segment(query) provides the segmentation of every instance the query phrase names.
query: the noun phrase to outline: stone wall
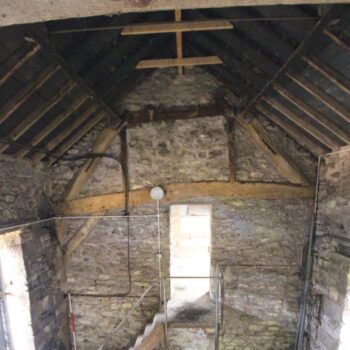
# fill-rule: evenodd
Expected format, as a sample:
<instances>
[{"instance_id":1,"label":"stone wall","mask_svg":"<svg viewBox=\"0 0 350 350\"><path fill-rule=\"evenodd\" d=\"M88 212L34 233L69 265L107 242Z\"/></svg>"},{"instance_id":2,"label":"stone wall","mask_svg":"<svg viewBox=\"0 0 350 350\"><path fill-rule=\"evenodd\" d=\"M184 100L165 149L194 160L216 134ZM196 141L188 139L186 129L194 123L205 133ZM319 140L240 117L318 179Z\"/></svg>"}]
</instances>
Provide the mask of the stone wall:
<instances>
[{"instance_id":1,"label":"stone wall","mask_svg":"<svg viewBox=\"0 0 350 350\"><path fill-rule=\"evenodd\" d=\"M344 340L349 338L350 317L349 296L350 290L349 281L350 249L350 151L326 156L323 160L320 173L319 202L318 207L316 233L314 266L312 282L311 297L309 308L309 322L308 326L309 338L309 349L317 350L346 349L350 344Z\"/></svg>"},{"instance_id":2,"label":"stone wall","mask_svg":"<svg viewBox=\"0 0 350 350\"><path fill-rule=\"evenodd\" d=\"M221 262L226 284L225 291L224 329L221 339L221 349L288 349L293 345L301 284L298 275L300 261L310 219L310 203L306 200L231 200L227 198L193 198L185 203L207 203L212 205L212 263ZM129 174L132 188L149 187L168 183L212 180L227 181L229 177L227 139L225 118L217 117L154 123L128 127ZM104 341L106 335L121 319L137 298L158 275L156 222L154 217L132 219L130 225L132 291L128 297L93 297L78 295L72 297L75 309L78 345L86 350L95 349ZM68 289L77 294L124 293L128 288L127 259L127 233L124 219L102 219L94 230L73 255L67 266ZM218 84L208 75L194 69L183 77L177 77L175 70L157 71L124 101L123 108L133 110L144 108L148 105L168 107L211 102L217 90ZM234 151L237 181L286 182L253 144L236 127ZM127 349L159 307L158 289L154 288L150 296L129 321L127 328L114 337L108 345L109 349ZM103 160L95 174L79 196L100 194L121 189L121 175L119 167L111 161ZM310 180L314 180L316 160L278 128L263 120L266 130L301 167ZM60 162L52 168L53 177L54 201L61 200L65 189L81 162ZM163 274L169 274L169 205L161 205L161 220L163 259ZM86 153L103 127L103 122L70 150L69 154ZM131 215L156 214L155 204L132 208ZM70 220L67 241L85 220ZM169 348L179 349L178 335L182 331L178 329L170 337L177 340ZM109 150L118 155L120 151L120 143L118 138ZM182 345L191 335L191 331L184 331ZM204 341L206 337L198 335L198 342ZM115 210L108 214L121 214Z\"/></svg>"},{"instance_id":3,"label":"stone wall","mask_svg":"<svg viewBox=\"0 0 350 350\"><path fill-rule=\"evenodd\" d=\"M36 350L45 350L68 349L69 345L67 304L61 286L65 278L65 272L62 264L61 255L51 221L44 224L35 224L22 229L18 238L11 243L11 249L20 252L23 257L26 279L26 292L29 296L31 320ZM50 190L51 186L49 170L36 168L28 161L17 160L1 155L0 162L0 200L1 210L0 219L1 225L26 222L41 218L51 217L52 214L48 200L51 194ZM2 232L2 238L7 241L6 232ZM5 266L3 270L4 275L9 273ZM20 337L20 333L15 336Z\"/></svg>"}]
</instances>

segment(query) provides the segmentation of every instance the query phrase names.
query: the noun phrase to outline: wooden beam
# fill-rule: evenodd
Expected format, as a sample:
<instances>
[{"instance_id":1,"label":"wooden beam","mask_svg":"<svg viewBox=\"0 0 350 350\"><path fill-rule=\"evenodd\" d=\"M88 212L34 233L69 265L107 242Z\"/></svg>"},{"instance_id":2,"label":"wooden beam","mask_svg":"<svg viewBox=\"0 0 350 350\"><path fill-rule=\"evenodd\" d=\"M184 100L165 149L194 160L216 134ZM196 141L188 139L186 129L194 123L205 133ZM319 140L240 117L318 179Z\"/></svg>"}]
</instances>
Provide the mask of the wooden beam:
<instances>
[{"instance_id":1,"label":"wooden beam","mask_svg":"<svg viewBox=\"0 0 350 350\"><path fill-rule=\"evenodd\" d=\"M266 102L290 120L301 128L306 132L316 139L321 143L332 150L338 150L340 146L337 142L330 138L317 128L310 124L306 122L303 118L296 114L292 111L276 100L276 99L268 97L264 97L264 101Z\"/></svg>"},{"instance_id":2,"label":"wooden beam","mask_svg":"<svg viewBox=\"0 0 350 350\"><path fill-rule=\"evenodd\" d=\"M306 62L313 68L319 72L330 81L335 84L338 88L342 90L349 95L350 95L350 83L348 79L343 75L333 68L327 64L323 62L316 57L314 56L308 57L304 56L303 59Z\"/></svg>"},{"instance_id":3,"label":"wooden beam","mask_svg":"<svg viewBox=\"0 0 350 350\"><path fill-rule=\"evenodd\" d=\"M101 158L97 158L95 159L90 159L86 160L82 166L78 170L68 185L64 196L65 202L76 198L93 174L97 167L101 163ZM118 134L120 130L115 128L107 127L101 133L93 145L91 149L91 153L102 153L106 152L113 142Z\"/></svg>"},{"instance_id":4,"label":"wooden beam","mask_svg":"<svg viewBox=\"0 0 350 350\"><path fill-rule=\"evenodd\" d=\"M40 45L36 44L32 46L30 50L25 53L13 66L9 68L5 74L0 78L0 86L2 86L9 78L15 74L20 67L32 57L40 50ZM7 64L3 65L6 66L6 65Z\"/></svg>"},{"instance_id":5,"label":"wooden beam","mask_svg":"<svg viewBox=\"0 0 350 350\"><path fill-rule=\"evenodd\" d=\"M270 110L269 110L260 104L256 106L255 105L255 109L265 117L269 119L277 125L293 138L297 142L306 149L310 151L314 155L317 157L323 154L327 153L332 149L322 146L324 145L319 145L312 140L303 132L296 126L292 123L287 123L284 119L279 117L276 113Z\"/></svg>"},{"instance_id":6,"label":"wooden beam","mask_svg":"<svg viewBox=\"0 0 350 350\"><path fill-rule=\"evenodd\" d=\"M63 70L70 76L73 81L77 82L80 88L98 104L102 110L104 110L106 116L110 116L114 118L116 122L120 121L120 120L116 113L106 104L104 100L100 98L84 79L83 79L74 71L63 57L42 37L42 32L37 32L32 33L33 38L29 38L40 45L43 49L52 60L62 67Z\"/></svg>"},{"instance_id":7,"label":"wooden beam","mask_svg":"<svg viewBox=\"0 0 350 350\"><path fill-rule=\"evenodd\" d=\"M190 9L223 7L277 5L278 4L290 5L297 4L305 4L305 0L205 0L146 0L142 1L128 0L119 0L115 1L107 0L79 0L62 2L60 1L54 1L32 0L29 5L21 0L1 0L1 9L0 26L7 26L15 24L31 23L47 21L56 19L77 18L107 15L113 15L122 13L135 12L155 11L174 10L175 8ZM319 4L321 0L307 0L311 4ZM347 0L338 0L338 2L347 3Z\"/></svg>"},{"instance_id":8,"label":"wooden beam","mask_svg":"<svg viewBox=\"0 0 350 350\"><path fill-rule=\"evenodd\" d=\"M67 228L67 222L65 219L61 219L57 218L53 221L55 221L55 226L56 236L59 243L61 247L64 247L66 234Z\"/></svg>"},{"instance_id":9,"label":"wooden beam","mask_svg":"<svg viewBox=\"0 0 350 350\"><path fill-rule=\"evenodd\" d=\"M142 35L146 34L169 33L179 33L197 31L208 31L229 29L233 29L233 24L228 20L218 20L196 21L181 21L181 15L180 18L175 20L178 22L151 23L132 25L127 26L122 30L121 35ZM182 11L180 10L174 10L177 11Z\"/></svg>"},{"instance_id":10,"label":"wooden beam","mask_svg":"<svg viewBox=\"0 0 350 350\"><path fill-rule=\"evenodd\" d=\"M317 123L322 126L345 143L350 143L350 137L343 129L339 127L324 116L312 107L291 93L286 89L279 84L275 83L274 88L278 93L302 111Z\"/></svg>"},{"instance_id":11,"label":"wooden beam","mask_svg":"<svg viewBox=\"0 0 350 350\"><path fill-rule=\"evenodd\" d=\"M60 68L59 66L52 66L46 69L22 88L7 102L0 108L0 123L4 122L27 100L30 96L47 82Z\"/></svg>"},{"instance_id":12,"label":"wooden beam","mask_svg":"<svg viewBox=\"0 0 350 350\"><path fill-rule=\"evenodd\" d=\"M292 63L294 63L299 56L304 52L313 44L315 37L322 33L323 30L335 16L339 14L339 8L334 5L327 10L327 11L317 22L306 36L305 38L292 53L280 68L274 74L272 77L260 91L246 106L240 114L241 117L246 117L250 111L255 105L259 103L262 98L269 90L277 79L282 75L286 73L290 67Z\"/></svg>"},{"instance_id":13,"label":"wooden beam","mask_svg":"<svg viewBox=\"0 0 350 350\"><path fill-rule=\"evenodd\" d=\"M148 109L132 112L127 112L127 119L128 125L137 125L141 123L156 122L166 121L173 120L185 120L197 118L208 117L212 117L222 115L222 109L215 104L211 105L203 105L164 109Z\"/></svg>"},{"instance_id":14,"label":"wooden beam","mask_svg":"<svg viewBox=\"0 0 350 350\"><path fill-rule=\"evenodd\" d=\"M49 134L73 113L88 100L88 96L84 95L79 97L72 102L67 108L54 118L42 129L40 129L39 133L34 136L30 142L30 146L33 147L37 146L40 142L46 138ZM29 150L23 148L15 153L15 158L21 158L28 154Z\"/></svg>"},{"instance_id":15,"label":"wooden beam","mask_svg":"<svg viewBox=\"0 0 350 350\"><path fill-rule=\"evenodd\" d=\"M51 97L45 102L41 104L35 109L10 132L10 138L13 142L17 140L28 130L36 123L50 110L60 102L67 94L73 90L76 85L75 81L70 81L64 85L59 91L59 92ZM5 151L10 145L8 144L0 144L0 153Z\"/></svg>"},{"instance_id":16,"label":"wooden beam","mask_svg":"<svg viewBox=\"0 0 350 350\"><path fill-rule=\"evenodd\" d=\"M180 60L178 59L158 59L142 60L137 64L136 69L164 68L170 67L191 66L205 65L222 64L222 60L217 56L208 56L204 57L196 57L184 58Z\"/></svg>"},{"instance_id":17,"label":"wooden beam","mask_svg":"<svg viewBox=\"0 0 350 350\"><path fill-rule=\"evenodd\" d=\"M91 105L69 125L64 129L62 130L52 139L49 142L46 146L46 150L50 152L51 151L61 143L65 138L71 134L87 120L98 108L99 107L95 105ZM45 154L40 153L36 153L31 159L35 162L39 161L46 156L45 155Z\"/></svg>"},{"instance_id":18,"label":"wooden beam","mask_svg":"<svg viewBox=\"0 0 350 350\"><path fill-rule=\"evenodd\" d=\"M350 111L346 108L340 103L320 88L301 75L297 73L287 73L287 76L293 81L300 86L314 97L320 101L337 114L341 117L348 123L350 123Z\"/></svg>"},{"instance_id":19,"label":"wooden beam","mask_svg":"<svg viewBox=\"0 0 350 350\"><path fill-rule=\"evenodd\" d=\"M82 113L69 125L59 133L56 137L49 141L49 142L46 146L46 147L48 151L52 151L57 145L78 128L95 112L98 110L98 106L94 104L89 107Z\"/></svg>"},{"instance_id":20,"label":"wooden beam","mask_svg":"<svg viewBox=\"0 0 350 350\"><path fill-rule=\"evenodd\" d=\"M183 56L183 48L182 33L180 32L176 32L176 42L177 54L177 58L179 62L182 62ZM182 16L181 10L180 9L176 9L175 12L175 21L177 22L181 22ZM183 73L183 66L181 65L182 66L178 66L178 75L180 75L180 77Z\"/></svg>"},{"instance_id":21,"label":"wooden beam","mask_svg":"<svg viewBox=\"0 0 350 350\"><path fill-rule=\"evenodd\" d=\"M64 247L64 261L66 264L74 252L75 251L76 251L81 244L90 234L95 228L100 221L102 219L98 218L97 218L93 217L95 218L90 218L85 221L84 223ZM97 215L102 216L106 214L108 210L103 210L93 214Z\"/></svg>"},{"instance_id":22,"label":"wooden beam","mask_svg":"<svg viewBox=\"0 0 350 350\"><path fill-rule=\"evenodd\" d=\"M77 142L88 132L102 120L105 116L104 112L100 112L94 117L89 120L84 126L74 133L72 137L70 138L64 143L58 149L55 153L57 157L60 157ZM48 162L49 165L52 165L57 159L50 158Z\"/></svg>"},{"instance_id":23,"label":"wooden beam","mask_svg":"<svg viewBox=\"0 0 350 350\"><path fill-rule=\"evenodd\" d=\"M234 114L231 107L227 105L224 108L224 112L227 118L234 119L251 142L263 153L266 158L272 162L278 172L292 184L308 184L308 181L293 160L288 157L282 152L280 148L269 136L261 124L257 120L253 120L250 124L246 124L244 119Z\"/></svg>"},{"instance_id":24,"label":"wooden beam","mask_svg":"<svg viewBox=\"0 0 350 350\"><path fill-rule=\"evenodd\" d=\"M221 197L242 199L243 198L285 199L300 198L298 199L309 198L313 198L314 193L314 189L310 187L302 187L290 185L259 183L215 182L194 182L192 183L178 183L162 185L166 193L162 203L168 203L179 202L201 197ZM93 213L97 211L106 210L115 208L124 209L124 192L119 192L83 198L59 204L56 208L56 212L60 215L79 215ZM133 207L141 205L154 203L150 196L150 189L139 189L130 191L130 200L129 204Z\"/></svg>"},{"instance_id":25,"label":"wooden beam","mask_svg":"<svg viewBox=\"0 0 350 350\"><path fill-rule=\"evenodd\" d=\"M343 49L347 51L350 51L350 45L341 38L328 29L326 29L325 31L324 29L324 34L325 34L335 43Z\"/></svg>"}]
</instances>

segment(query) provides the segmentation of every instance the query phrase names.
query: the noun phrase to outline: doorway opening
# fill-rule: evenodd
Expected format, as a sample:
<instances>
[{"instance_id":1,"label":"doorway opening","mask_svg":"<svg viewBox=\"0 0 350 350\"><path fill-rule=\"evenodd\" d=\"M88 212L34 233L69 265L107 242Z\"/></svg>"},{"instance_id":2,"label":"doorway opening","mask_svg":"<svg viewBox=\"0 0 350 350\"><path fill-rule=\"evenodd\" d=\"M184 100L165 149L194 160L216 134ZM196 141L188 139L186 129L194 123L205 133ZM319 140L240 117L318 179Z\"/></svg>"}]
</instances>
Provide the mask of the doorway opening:
<instances>
[{"instance_id":1,"label":"doorway opening","mask_svg":"<svg viewBox=\"0 0 350 350\"><path fill-rule=\"evenodd\" d=\"M210 286L210 279L201 277L210 277L210 271L211 230L211 205L173 205L170 209L170 242L171 246L170 253L170 275L175 278L171 278L171 295L170 306L179 306L194 302L209 294ZM187 278L178 278L180 277L189 277Z\"/></svg>"}]
</instances>

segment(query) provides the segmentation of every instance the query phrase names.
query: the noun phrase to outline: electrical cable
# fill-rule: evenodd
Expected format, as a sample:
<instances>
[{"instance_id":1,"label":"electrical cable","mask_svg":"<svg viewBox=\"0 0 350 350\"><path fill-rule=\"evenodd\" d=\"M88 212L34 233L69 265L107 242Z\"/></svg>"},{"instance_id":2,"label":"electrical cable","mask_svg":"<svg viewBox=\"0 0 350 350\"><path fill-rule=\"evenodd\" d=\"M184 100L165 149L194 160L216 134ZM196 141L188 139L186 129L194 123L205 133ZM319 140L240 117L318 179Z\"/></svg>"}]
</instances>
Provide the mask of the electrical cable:
<instances>
[{"instance_id":1,"label":"electrical cable","mask_svg":"<svg viewBox=\"0 0 350 350\"><path fill-rule=\"evenodd\" d=\"M305 328L305 322L307 307L307 302L312 275L313 264L313 260L314 256L313 252L315 237L315 229L317 216L318 206L319 180L321 164L321 156L319 156L318 161L317 174L315 194L313 211L310 225L309 232L308 244L306 262L305 277L303 289L301 299L301 303L297 325L296 340L294 346L294 350L303 350L303 343Z\"/></svg>"}]
</instances>

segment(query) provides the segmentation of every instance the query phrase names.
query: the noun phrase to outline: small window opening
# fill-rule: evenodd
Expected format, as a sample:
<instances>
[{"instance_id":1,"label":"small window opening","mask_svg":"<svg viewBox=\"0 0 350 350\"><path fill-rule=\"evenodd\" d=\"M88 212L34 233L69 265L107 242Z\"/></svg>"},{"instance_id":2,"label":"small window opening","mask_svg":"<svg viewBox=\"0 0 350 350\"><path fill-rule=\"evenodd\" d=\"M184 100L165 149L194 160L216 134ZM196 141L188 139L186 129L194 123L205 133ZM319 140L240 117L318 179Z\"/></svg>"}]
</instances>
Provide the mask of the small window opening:
<instances>
[{"instance_id":1,"label":"small window opening","mask_svg":"<svg viewBox=\"0 0 350 350\"><path fill-rule=\"evenodd\" d=\"M201 277L210 277L210 260L211 238L211 205L173 205L170 209L170 239L171 243L170 266L170 273L172 277L197 277L182 279L177 278L171 279L171 299L169 303L169 307L174 307L181 306L187 303L192 303L206 295L209 295L210 283L210 278L199 278Z\"/></svg>"},{"instance_id":2,"label":"small window opening","mask_svg":"<svg viewBox=\"0 0 350 350\"><path fill-rule=\"evenodd\" d=\"M1 289L2 293L1 304L2 331L3 335L1 340L5 345L4 349L19 350L35 350L30 309L30 300L28 291L26 271L23 256L21 240L21 231L17 230L0 236L0 267Z\"/></svg>"}]
</instances>

